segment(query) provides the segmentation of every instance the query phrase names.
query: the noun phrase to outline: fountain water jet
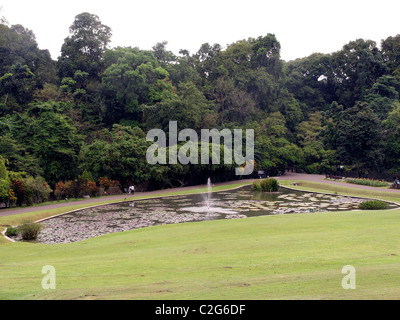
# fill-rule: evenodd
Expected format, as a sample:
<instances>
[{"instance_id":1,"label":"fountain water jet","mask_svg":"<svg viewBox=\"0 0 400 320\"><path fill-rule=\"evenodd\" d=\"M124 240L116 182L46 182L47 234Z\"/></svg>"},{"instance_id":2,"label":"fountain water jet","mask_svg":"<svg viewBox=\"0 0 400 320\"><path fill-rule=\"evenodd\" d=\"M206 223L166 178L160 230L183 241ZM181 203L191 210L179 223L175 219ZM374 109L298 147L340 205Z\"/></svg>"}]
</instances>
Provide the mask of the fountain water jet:
<instances>
[{"instance_id":1,"label":"fountain water jet","mask_svg":"<svg viewBox=\"0 0 400 320\"><path fill-rule=\"evenodd\" d=\"M212 179L208 178L207 183L207 190L204 194L203 192L202 194L204 206L194 207L188 207L180 209L178 210L181 211L188 211L196 213L211 213L209 214L215 213L220 214L218 213L227 214L235 214L239 213L231 209L219 207L216 207L212 206L211 196L212 194L212 185L211 180Z\"/></svg>"},{"instance_id":2,"label":"fountain water jet","mask_svg":"<svg viewBox=\"0 0 400 320\"><path fill-rule=\"evenodd\" d=\"M207 192L205 193L203 193L203 197L204 201L207 206L208 209L210 209L211 201L210 202L211 198L212 187L211 180L212 179L208 178L207 183Z\"/></svg>"}]
</instances>

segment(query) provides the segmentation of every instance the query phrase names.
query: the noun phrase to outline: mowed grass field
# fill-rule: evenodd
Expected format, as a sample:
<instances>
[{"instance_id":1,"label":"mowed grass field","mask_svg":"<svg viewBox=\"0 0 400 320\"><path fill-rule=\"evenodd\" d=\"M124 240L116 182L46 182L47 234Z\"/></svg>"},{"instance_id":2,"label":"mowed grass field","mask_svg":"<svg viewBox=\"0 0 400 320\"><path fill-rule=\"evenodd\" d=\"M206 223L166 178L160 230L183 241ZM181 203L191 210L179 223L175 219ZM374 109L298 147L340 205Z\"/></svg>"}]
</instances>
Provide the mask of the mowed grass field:
<instances>
[{"instance_id":1,"label":"mowed grass field","mask_svg":"<svg viewBox=\"0 0 400 320\"><path fill-rule=\"evenodd\" d=\"M400 210L382 210L278 215L252 218L198 222L158 226L110 234L76 243L49 245L26 243L0 242L0 299L161 299L165 300L186 299L400 299ZM342 267L350 264L356 269L356 289L342 289ZM56 289L43 290L41 283L44 276L41 272L44 265L54 266L56 273ZM311 190L330 188L302 181L299 187ZM352 188L335 186L330 192L361 192ZM22 218L15 216L1 218L0 223L5 224ZM396 194L391 194L382 196L395 202ZM367 192L362 191L365 196L378 197ZM50 213L36 213L31 216L42 216Z\"/></svg>"}]
</instances>

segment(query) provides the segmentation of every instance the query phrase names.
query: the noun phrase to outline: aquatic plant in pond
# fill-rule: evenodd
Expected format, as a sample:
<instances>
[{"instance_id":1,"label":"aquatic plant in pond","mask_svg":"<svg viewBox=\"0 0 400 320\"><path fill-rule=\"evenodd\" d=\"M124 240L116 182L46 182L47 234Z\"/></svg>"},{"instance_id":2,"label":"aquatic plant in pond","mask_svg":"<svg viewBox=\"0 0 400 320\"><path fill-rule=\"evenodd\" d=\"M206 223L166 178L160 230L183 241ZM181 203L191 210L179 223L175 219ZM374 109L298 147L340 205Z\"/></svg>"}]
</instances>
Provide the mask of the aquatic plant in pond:
<instances>
[{"instance_id":1,"label":"aquatic plant in pond","mask_svg":"<svg viewBox=\"0 0 400 320\"><path fill-rule=\"evenodd\" d=\"M282 187L275 193L258 192L253 190L251 185L234 190L211 193L211 189L207 189L207 194L187 195L172 196L163 198L133 201L106 205L95 208L84 209L46 220L40 223L44 226L38 237L37 241L43 243L50 243L73 242L113 232L117 232L163 224L222 219L230 219L269 215L320 212L354 210L359 210L359 204L365 201L365 199L290 190ZM387 208L395 208L395 205L389 204Z\"/></svg>"},{"instance_id":2,"label":"aquatic plant in pond","mask_svg":"<svg viewBox=\"0 0 400 320\"><path fill-rule=\"evenodd\" d=\"M253 188L258 191L271 192L277 192L279 188L279 184L277 180L273 178L266 178L266 179L254 181L253 184Z\"/></svg>"},{"instance_id":3,"label":"aquatic plant in pond","mask_svg":"<svg viewBox=\"0 0 400 320\"><path fill-rule=\"evenodd\" d=\"M378 210L387 209L388 207L388 203L378 200L369 200L360 203L359 208L365 210Z\"/></svg>"}]
</instances>

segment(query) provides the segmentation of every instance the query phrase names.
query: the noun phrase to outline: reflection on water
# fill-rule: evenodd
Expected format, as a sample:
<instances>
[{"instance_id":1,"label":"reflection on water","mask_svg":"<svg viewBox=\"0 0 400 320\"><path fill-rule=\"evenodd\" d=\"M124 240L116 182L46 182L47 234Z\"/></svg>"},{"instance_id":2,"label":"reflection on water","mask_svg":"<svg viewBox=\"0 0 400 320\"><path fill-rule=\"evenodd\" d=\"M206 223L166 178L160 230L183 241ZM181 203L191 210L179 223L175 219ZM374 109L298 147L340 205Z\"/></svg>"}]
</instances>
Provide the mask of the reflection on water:
<instances>
[{"instance_id":1,"label":"reflection on water","mask_svg":"<svg viewBox=\"0 0 400 320\"><path fill-rule=\"evenodd\" d=\"M331 195L319 194L289 190L281 187L277 193L268 193L253 191L250 185L234 190L212 193L211 200L205 201L203 194L193 195L186 195L135 201L106 205L97 208L85 209L50 219L42 222L45 227L39 236L38 241L45 243L74 242L108 233L128 230L155 225L207 220L241 218L265 215L314 212L340 211L357 209L359 204L364 199ZM388 208L395 208L393 204Z\"/></svg>"}]
</instances>

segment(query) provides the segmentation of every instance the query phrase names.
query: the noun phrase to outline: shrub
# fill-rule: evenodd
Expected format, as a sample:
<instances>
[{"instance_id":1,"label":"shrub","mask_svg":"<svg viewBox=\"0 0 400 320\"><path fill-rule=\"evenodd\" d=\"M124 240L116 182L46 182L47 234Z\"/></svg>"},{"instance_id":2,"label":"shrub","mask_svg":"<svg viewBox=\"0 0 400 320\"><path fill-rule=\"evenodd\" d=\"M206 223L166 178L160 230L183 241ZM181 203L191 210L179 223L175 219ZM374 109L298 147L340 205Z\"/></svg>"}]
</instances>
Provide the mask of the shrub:
<instances>
[{"instance_id":1,"label":"shrub","mask_svg":"<svg viewBox=\"0 0 400 320\"><path fill-rule=\"evenodd\" d=\"M253 184L253 188L258 191L270 192L274 192L278 191L279 187L278 181L276 179L272 178L268 178L260 181L254 181Z\"/></svg>"},{"instance_id":2,"label":"shrub","mask_svg":"<svg viewBox=\"0 0 400 320\"><path fill-rule=\"evenodd\" d=\"M55 185L55 189L54 194L57 200L61 200L65 195L66 185L61 181Z\"/></svg>"},{"instance_id":3,"label":"shrub","mask_svg":"<svg viewBox=\"0 0 400 320\"><path fill-rule=\"evenodd\" d=\"M279 184L277 180L272 178L269 178L265 180L267 180L266 187L266 191L270 192L274 192L278 191L279 187Z\"/></svg>"},{"instance_id":4,"label":"shrub","mask_svg":"<svg viewBox=\"0 0 400 320\"><path fill-rule=\"evenodd\" d=\"M43 202L48 200L49 196L52 191L48 184L46 182L42 177L38 176L34 178L30 177L26 178L24 181L26 188L26 199L28 204L39 203Z\"/></svg>"},{"instance_id":5,"label":"shrub","mask_svg":"<svg viewBox=\"0 0 400 320\"><path fill-rule=\"evenodd\" d=\"M5 202L3 203L7 203L7 202L9 198L9 192L11 185L10 181L7 179L1 179L0 177L0 203Z\"/></svg>"},{"instance_id":6,"label":"shrub","mask_svg":"<svg viewBox=\"0 0 400 320\"><path fill-rule=\"evenodd\" d=\"M9 237L17 236L18 234L19 233L17 228L12 227L8 227L5 233L6 236Z\"/></svg>"},{"instance_id":7,"label":"shrub","mask_svg":"<svg viewBox=\"0 0 400 320\"><path fill-rule=\"evenodd\" d=\"M65 194L67 198L78 198L82 197L85 193L85 186L84 181L78 178L79 179L65 182Z\"/></svg>"},{"instance_id":8,"label":"shrub","mask_svg":"<svg viewBox=\"0 0 400 320\"><path fill-rule=\"evenodd\" d=\"M359 208L363 210L374 210L387 209L388 205L388 203L378 200L367 200L369 201L365 201L359 204Z\"/></svg>"},{"instance_id":9,"label":"shrub","mask_svg":"<svg viewBox=\"0 0 400 320\"><path fill-rule=\"evenodd\" d=\"M70 198L80 198L85 195L89 195L92 197L99 196L99 188L94 181L85 180L81 177L76 180L63 182L58 182L55 187L55 191L54 193L57 199L59 200L65 197Z\"/></svg>"},{"instance_id":10,"label":"shrub","mask_svg":"<svg viewBox=\"0 0 400 320\"><path fill-rule=\"evenodd\" d=\"M381 187L388 187L389 185L389 183L382 181L378 180L362 179L347 179L346 182L348 183L364 185L368 186Z\"/></svg>"},{"instance_id":11,"label":"shrub","mask_svg":"<svg viewBox=\"0 0 400 320\"><path fill-rule=\"evenodd\" d=\"M113 187L114 185L114 181L113 181L106 177L100 177L98 180L100 187L102 187L107 190L109 187Z\"/></svg>"},{"instance_id":12,"label":"shrub","mask_svg":"<svg viewBox=\"0 0 400 320\"><path fill-rule=\"evenodd\" d=\"M26 187L24 181L22 180L16 179L18 180L11 180L11 187L15 193L15 195L17 199L16 201L18 206L22 206L23 203L26 199Z\"/></svg>"},{"instance_id":13,"label":"shrub","mask_svg":"<svg viewBox=\"0 0 400 320\"><path fill-rule=\"evenodd\" d=\"M99 187L97 187L96 183L92 181L88 181L86 184L86 193L92 197L98 196L99 194Z\"/></svg>"},{"instance_id":14,"label":"shrub","mask_svg":"<svg viewBox=\"0 0 400 320\"><path fill-rule=\"evenodd\" d=\"M257 191L262 191L262 189L260 181L254 181L253 184L253 189L255 189Z\"/></svg>"},{"instance_id":15,"label":"shrub","mask_svg":"<svg viewBox=\"0 0 400 320\"><path fill-rule=\"evenodd\" d=\"M42 227L43 226L37 223L24 223L18 227L18 231L21 235L23 240L36 240L41 230Z\"/></svg>"}]
</instances>

